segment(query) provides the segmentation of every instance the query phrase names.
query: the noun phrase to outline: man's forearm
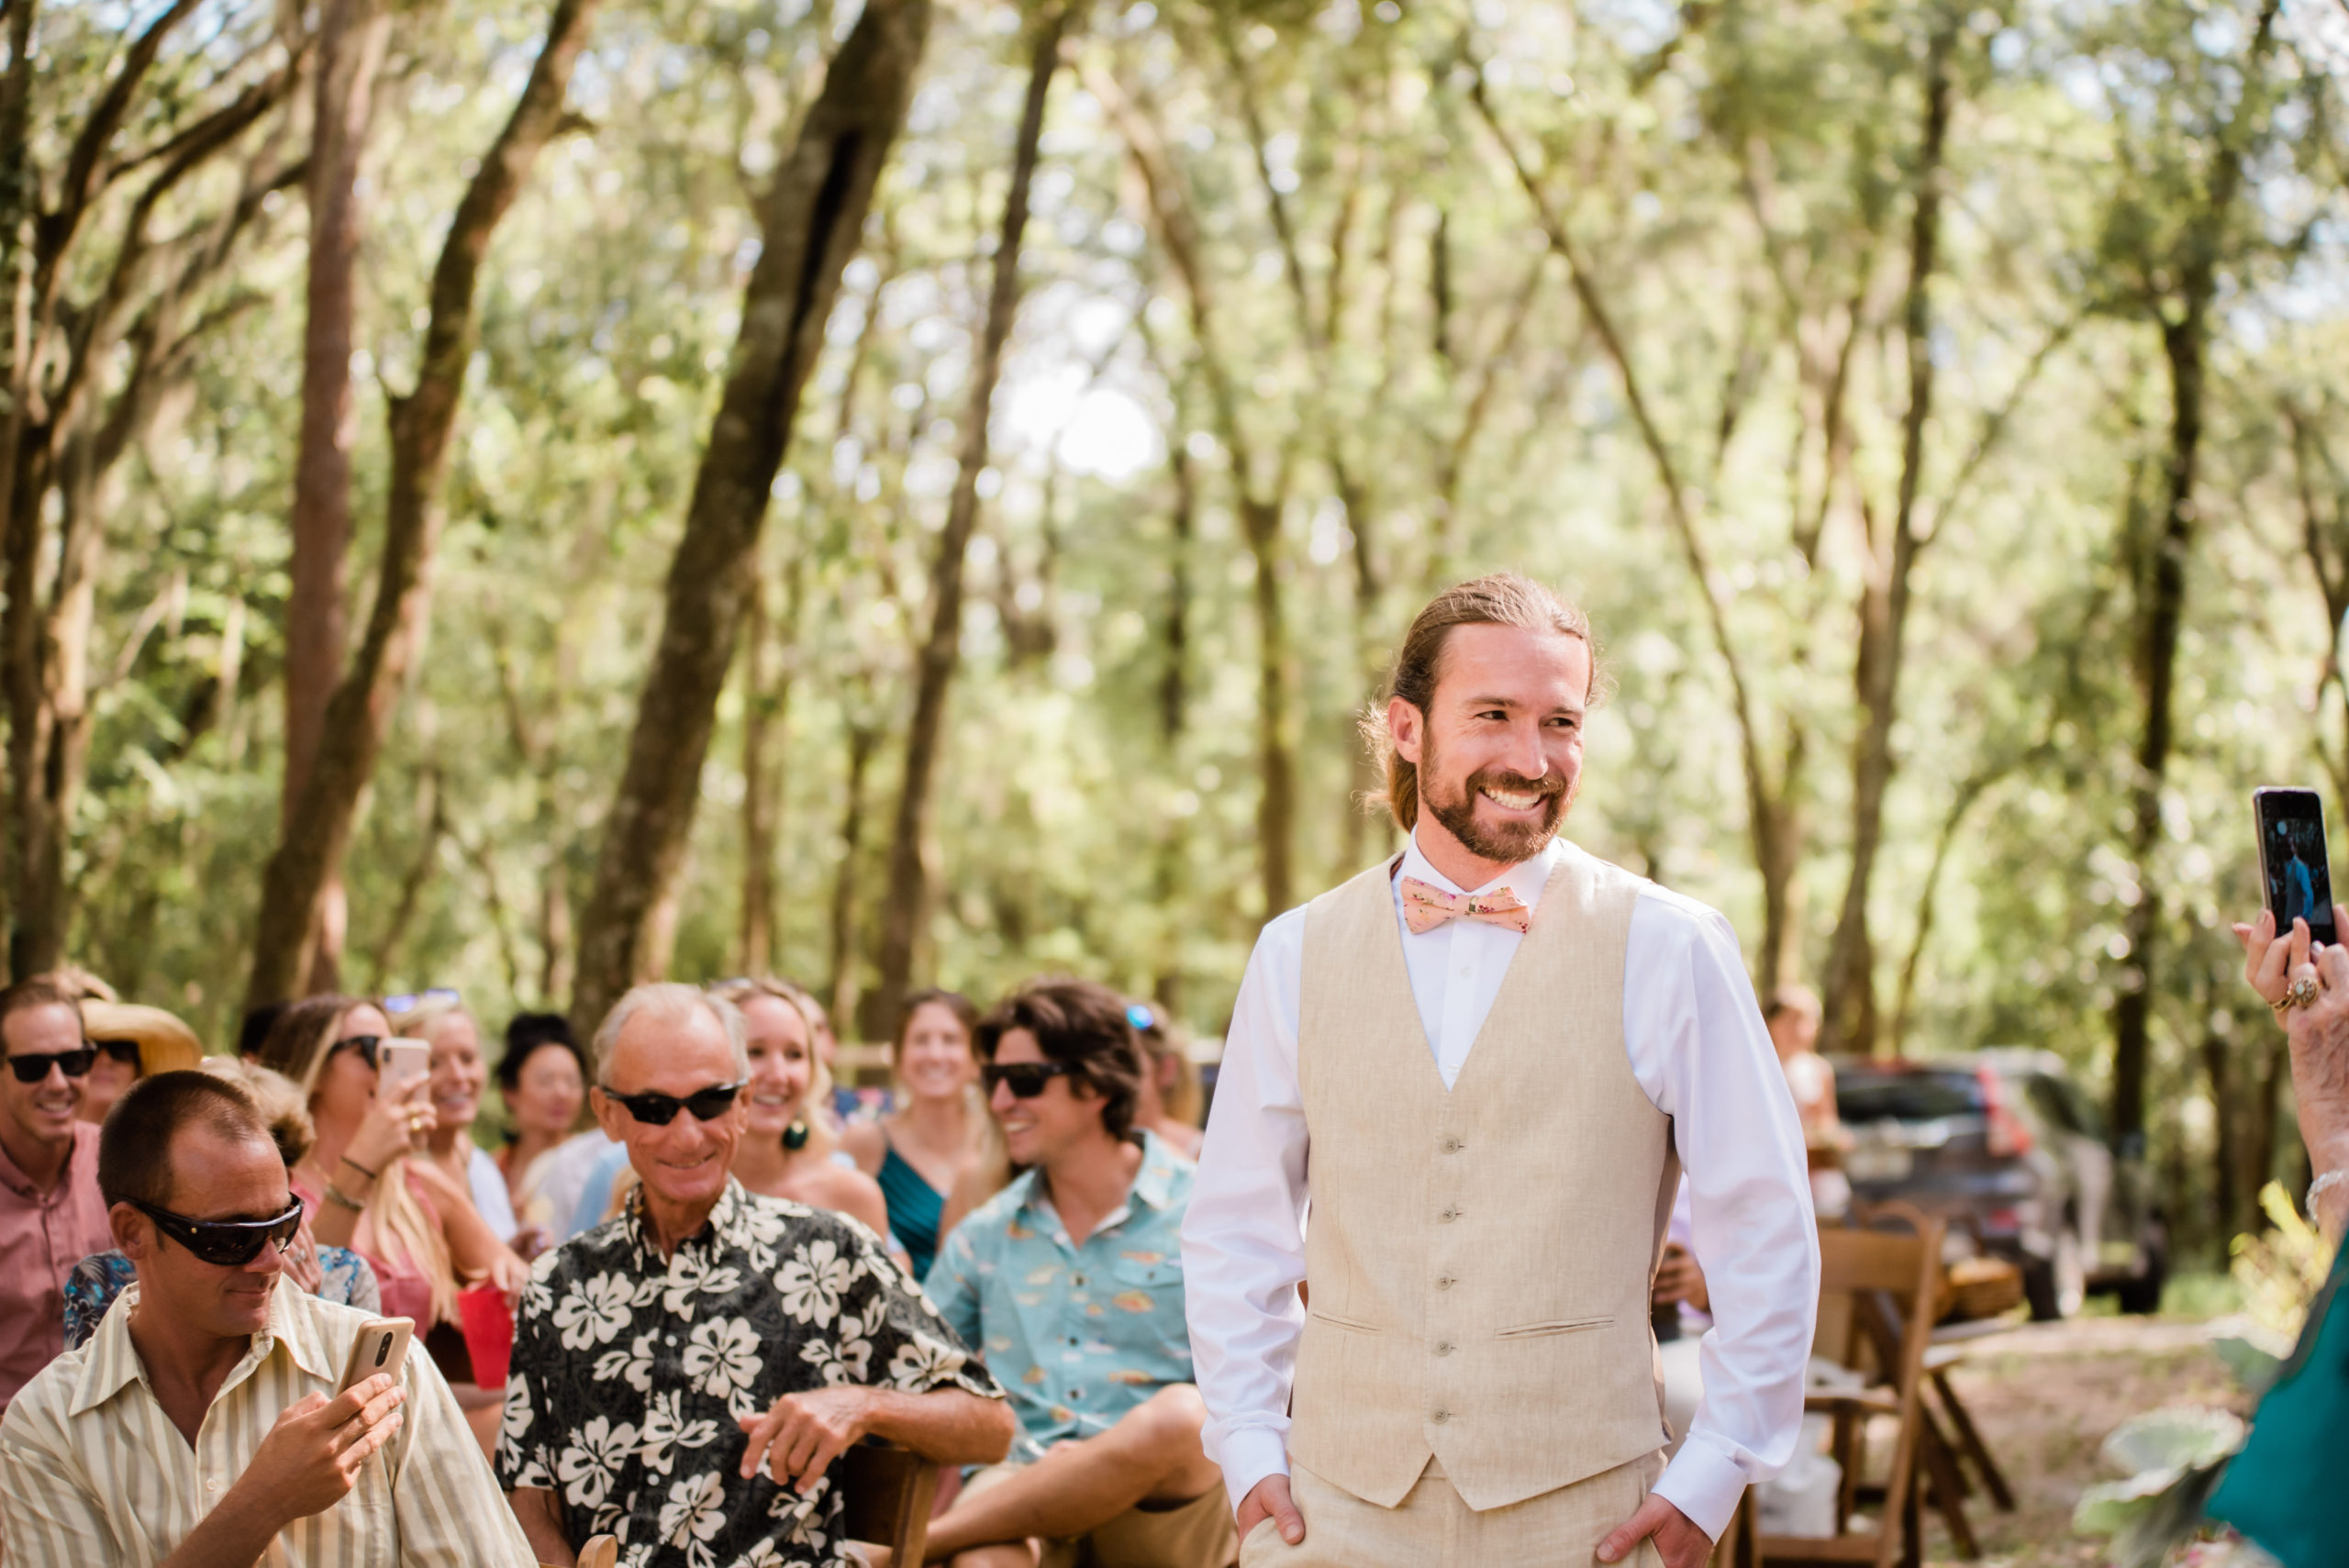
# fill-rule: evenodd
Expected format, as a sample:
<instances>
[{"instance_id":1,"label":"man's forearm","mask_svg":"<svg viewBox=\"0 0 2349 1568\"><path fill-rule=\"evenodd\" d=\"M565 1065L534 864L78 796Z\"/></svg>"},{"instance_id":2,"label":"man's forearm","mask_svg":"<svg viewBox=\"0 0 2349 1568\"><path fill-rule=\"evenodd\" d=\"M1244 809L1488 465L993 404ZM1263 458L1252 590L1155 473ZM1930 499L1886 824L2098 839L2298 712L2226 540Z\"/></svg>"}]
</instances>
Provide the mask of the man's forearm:
<instances>
[{"instance_id":1,"label":"man's forearm","mask_svg":"<svg viewBox=\"0 0 2349 1568\"><path fill-rule=\"evenodd\" d=\"M540 1563L569 1568L577 1562L574 1549L562 1534L553 1493L540 1488L518 1488L507 1493L508 1503Z\"/></svg>"},{"instance_id":2,"label":"man's forearm","mask_svg":"<svg viewBox=\"0 0 2349 1568\"><path fill-rule=\"evenodd\" d=\"M992 1463L1006 1457L1017 1426L1007 1401L981 1397L961 1388L943 1388L919 1394L874 1388L872 1413L867 1429L871 1434L901 1444L940 1463Z\"/></svg>"},{"instance_id":3,"label":"man's forearm","mask_svg":"<svg viewBox=\"0 0 2349 1568\"><path fill-rule=\"evenodd\" d=\"M233 1486L228 1495L163 1561L160 1568L253 1568L288 1520L284 1519L263 1500L243 1494L250 1489Z\"/></svg>"}]
</instances>

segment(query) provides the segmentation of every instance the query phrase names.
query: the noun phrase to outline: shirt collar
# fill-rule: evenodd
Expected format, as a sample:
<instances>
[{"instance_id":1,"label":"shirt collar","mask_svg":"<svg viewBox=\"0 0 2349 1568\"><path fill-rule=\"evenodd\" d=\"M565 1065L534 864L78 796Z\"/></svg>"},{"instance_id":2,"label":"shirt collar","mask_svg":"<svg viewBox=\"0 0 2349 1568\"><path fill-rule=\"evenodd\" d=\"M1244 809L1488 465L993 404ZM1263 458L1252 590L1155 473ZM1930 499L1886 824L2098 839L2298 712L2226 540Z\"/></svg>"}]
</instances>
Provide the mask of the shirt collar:
<instances>
[{"instance_id":1,"label":"shirt collar","mask_svg":"<svg viewBox=\"0 0 2349 1568\"><path fill-rule=\"evenodd\" d=\"M1096 1235L1107 1230L1138 1201L1153 1209L1163 1211L1173 1200L1176 1157L1169 1145L1146 1129L1141 1129L1143 1157L1123 1207L1105 1218ZM1040 1217L1052 1214L1048 1190L1043 1186L1041 1166L1021 1173L1009 1186L1015 1195L1015 1212L1025 1209Z\"/></svg>"},{"instance_id":2,"label":"shirt collar","mask_svg":"<svg viewBox=\"0 0 2349 1568\"><path fill-rule=\"evenodd\" d=\"M86 1176L95 1186L95 1171L84 1173L83 1166L94 1165L97 1128L88 1123L76 1122L72 1129L72 1144L55 1185L44 1193L26 1175L4 1146L0 1143L0 1185L36 1206L61 1200L76 1179Z\"/></svg>"},{"instance_id":3,"label":"shirt collar","mask_svg":"<svg viewBox=\"0 0 2349 1568\"><path fill-rule=\"evenodd\" d=\"M679 1243L679 1249L713 1245L723 1248L747 1243L748 1236L740 1230L748 1211L747 1194L738 1181L730 1177L703 1227ZM637 1250L640 1261L661 1259L661 1252L644 1218L645 1188L640 1179L631 1191L622 1211L627 1236Z\"/></svg>"},{"instance_id":4,"label":"shirt collar","mask_svg":"<svg viewBox=\"0 0 2349 1568\"><path fill-rule=\"evenodd\" d=\"M105 1404L132 1382L145 1380L145 1370L128 1329L142 1287L135 1283L126 1287L101 1321L87 1347L70 1413L76 1416ZM293 1298L299 1289L282 1276L272 1293L268 1318L262 1329L252 1337L246 1354L220 1387L223 1395L283 1345L296 1366L317 1378L332 1379L336 1374L314 1316L301 1310Z\"/></svg>"},{"instance_id":5,"label":"shirt collar","mask_svg":"<svg viewBox=\"0 0 2349 1568\"><path fill-rule=\"evenodd\" d=\"M1489 882L1475 888L1463 888L1434 867L1422 851L1416 826L1401 859L1398 874L1417 878L1450 894L1482 894L1505 886L1531 910L1538 906L1541 894L1564 850L1564 840L1554 835L1538 854L1511 867Z\"/></svg>"}]
</instances>

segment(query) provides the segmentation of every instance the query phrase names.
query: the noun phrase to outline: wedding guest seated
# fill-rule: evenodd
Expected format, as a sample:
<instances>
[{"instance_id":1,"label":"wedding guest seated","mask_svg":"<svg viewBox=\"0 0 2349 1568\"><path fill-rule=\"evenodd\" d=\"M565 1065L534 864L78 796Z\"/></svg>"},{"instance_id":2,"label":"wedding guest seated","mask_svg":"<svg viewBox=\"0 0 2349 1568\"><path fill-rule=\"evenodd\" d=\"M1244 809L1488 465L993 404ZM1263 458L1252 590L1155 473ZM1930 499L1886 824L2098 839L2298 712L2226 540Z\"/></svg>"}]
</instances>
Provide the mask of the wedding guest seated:
<instances>
[{"instance_id":1,"label":"wedding guest seated","mask_svg":"<svg viewBox=\"0 0 2349 1568\"><path fill-rule=\"evenodd\" d=\"M195 1067L205 1055L196 1033L178 1017L160 1008L86 995L79 1004L86 1040L99 1053L83 1083L81 1118L94 1125L102 1125L107 1111L131 1084L149 1074Z\"/></svg>"},{"instance_id":2,"label":"wedding guest seated","mask_svg":"<svg viewBox=\"0 0 2349 1568\"><path fill-rule=\"evenodd\" d=\"M479 1026L455 990L443 988L384 998L383 1008L396 1035L426 1040L429 1049L429 1096L434 1111L434 1125L427 1141L429 1158L457 1185L466 1191L474 1208L499 1241L514 1247L519 1228L503 1173L492 1155L472 1137L487 1076L481 1049Z\"/></svg>"},{"instance_id":3,"label":"wedding guest seated","mask_svg":"<svg viewBox=\"0 0 2349 1568\"><path fill-rule=\"evenodd\" d=\"M113 1240L97 1180L99 1129L78 1118L83 1085L97 1053L86 1043L74 998L47 980L32 979L0 989L0 1051L9 1071L0 1074L0 1410L61 1350L65 1280L83 1256L112 1248Z\"/></svg>"},{"instance_id":4,"label":"wedding guest seated","mask_svg":"<svg viewBox=\"0 0 2349 1568\"><path fill-rule=\"evenodd\" d=\"M889 1220L879 1184L857 1169L819 1110L829 1100L829 1076L817 1058L807 994L786 982L770 978L732 980L711 987L711 994L735 1006L744 1019L749 1071L745 1090L745 1134L734 1154L733 1173L748 1191L849 1215L885 1238Z\"/></svg>"},{"instance_id":5,"label":"wedding guest seated","mask_svg":"<svg viewBox=\"0 0 2349 1568\"><path fill-rule=\"evenodd\" d=\"M0 1423L0 1511L10 1568L80 1568L119 1563L197 1564L268 1562L291 1568L361 1563L413 1568L529 1568L533 1560L447 1387L427 1357L410 1353L397 1376L381 1373L335 1393L364 1314L282 1285L283 1251L297 1236L303 1211L258 1106L238 1085L212 1074L177 1071L141 1080L117 1104L102 1138L97 1169L115 1240L134 1262L139 1279L84 1348L62 1353L25 1387Z\"/></svg>"},{"instance_id":6,"label":"wedding guest seated","mask_svg":"<svg viewBox=\"0 0 2349 1568\"><path fill-rule=\"evenodd\" d=\"M541 1257L521 1304L496 1469L540 1561L566 1565L590 1535L612 1533L643 1563L849 1564L827 1468L849 1446L870 1435L900 1443L942 1463L1000 1459L1016 1429L1002 1390L861 1226L832 1213L746 1193L729 1170L746 1119L739 1098L750 1073L741 1015L729 1004L684 984L640 984L614 1006L594 1041L600 1079L590 1097L600 1124L627 1147L638 1184L622 1215Z\"/></svg>"},{"instance_id":7,"label":"wedding guest seated","mask_svg":"<svg viewBox=\"0 0 2349 1568\"><path fill-rule=\"evenodd\" d=\"M889 1055L900 1107L874 1123L852 1123L843 1132L843 1146L863 1172L877 1181L885 1195L892 1232L910 1257L916 1278L927 1276L941 1237L943 1210L962 1177L979 1159L985 1113L974 1091L979 1070L972 1041L977 1010L960 994L930 989L909 997Z\"/></svg>"},{"instance_id":8,"label":"wedding guest seated","mask_svg":"<svg viewBox=\"0 0 2349 1568\"><path fill-rule=\"evenodd\" d=\"M588 1073L584 1056L563 1017L555 1014L525 1012L509 1019L496 1074L508 1120L506 1141L494 1158L507 1185L509 1205L536 1251L566 1237L568 1216L558 1216L554 1200L542 1187L556 1151L569 1139L584 1106ZM605 1141L599 1129L592 1135L598 1144Z\"/></svg>"},{"instance_id":9,"label":"wedding guest seated","mask_svg":"<svg viewBox=\"0 0 2349 1568\"><path fill-rule=\"evenodd\" d=\"M289 1173L305 1157L316 1136L298 1088L279 1073L233 1057L204 1058L198 1070L234 1083L252 1097ZM380 1308L378 1287L372 1270L355 1251L317 1244L306 1212L300 1231L283 1252L285 1280L312 1295L374 1315ZM114 1249L82 1259L64 1286L65 1348L74 1350L87 1341L119 1295L136 1281L135 1266L126 1252Z\"/></svg>"},{"instance_id":10,"label":"wedding guest seated","mask_svg":"<svg viewBox=\"0 0 2349 1568\"><path fill-rule=\"evenodd\" d=\"M1034 1568L1100 1562L1125 1568L1226 1568L1239 1547L1220 1474L1199 1443L1206 1410L1192 1383L1179 1237L1194 1167L1132 1119L1147 1067L1122 997L1099 984L1065 980L1033 985L997 1006L976 1031L990 1101L1012 1161L1029 1169L952 1231L927 1283L947 1323L981 1351L1012 1393L1023 1439L1010 1461L976 1473L929 1532L930 1556L963 1568Z\"/></svg>"},{"instance_id":11,"label":"wedding guest seated","mask_svg":"<svg viewBox=\"0 0 2349 1568\"><path fill-rule=\"evenodd\" d=\"M1204 1139L1200 1115L1202 1094L1197 1067L1190 1061L1179 1028L1164 1007L1139 1000L1129 1003L1128 1017L1144 1053L1148 1069L1136 1115L1137 1125L1151 1131L1186 1158L1196 1162Z\"/></svg>"}]
</instances>

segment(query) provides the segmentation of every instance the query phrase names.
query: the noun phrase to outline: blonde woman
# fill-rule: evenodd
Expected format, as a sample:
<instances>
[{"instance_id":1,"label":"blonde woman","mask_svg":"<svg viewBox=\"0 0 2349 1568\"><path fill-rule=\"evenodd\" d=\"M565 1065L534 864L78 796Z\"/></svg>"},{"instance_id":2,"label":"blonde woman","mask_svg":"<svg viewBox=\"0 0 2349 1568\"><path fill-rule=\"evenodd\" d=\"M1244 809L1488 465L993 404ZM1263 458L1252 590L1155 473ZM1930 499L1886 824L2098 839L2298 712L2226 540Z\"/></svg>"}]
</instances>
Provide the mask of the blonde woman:
<instances>
[{"instance_id":1,"label":"blonde woman","mask_svg":"<svg viewBox=\"0 0 2349 1568\"><path fill-rule=\"evenodd\" d=\"M845 1214L885 1237L889 1215L879 1184L840 1154L838 1140L817 1113L829 1095L829 1075L816 1056L815 1031L798 987L770 978L729 981L709 988L713 995L734 1005L744 1018L750 1070L745 1095L747 1124L731 1165L733 1175L752 1192Z\"/></svg>"},{"instance_id":2,"label":"blonde woman","mask_svg":"<svg viewBox=\"0 0 2349 1568\"><path fill-rule=\"evenodd\" d=\"M918 1279L925 1276L938 1247L943 1207L963 1175L979 1159L985 1111L975 1089L980 1072L974 1040L978 1013L966 998L956 993L932 989L911 996L891 1051L891 1065L899 1088L899 1107L877 1123L851 1125L842 1134L843 1146L863 1173L876 1179L886 1200L891 1230L906 1248Z\"/></svg>"},{"instance_id":3,"label":"blonde woman","mask_svg":"<svg viewBox=\"0 0 2349 1568\"><path fill-rule=\"evenodd\" d=\"M385 998L383 1008L398 1037L424 1040L430 1048L429 1090L435 1121L427 1141L430 1161L451 1180L464 1187L475 1209L500 1241L513 1246L518 1228L504 1175L494 1157L471 1136L487 1078L478 1025L455 990L441 989Z\"/></svg>"},{"instance_id":4,"label":"blonde woman","mask_svg":"<svg viewBox=\"0 0 2349 1568\"><path fill-rule=\"evenodd\" d=\"M384 1312L414 1318L421 1332L459 1320L456 1298L462 1282L487 1278L514 1297L527 1280L527 1266L499 1241L474 1208L465 1187L416 1150L434 1129L429 1080L421 1078L393 1097L377 1095L376 1054L391 1026L380 1008L357 997L328 995L294 1002L273 1026L256 1059L302 1086L316 1131L316 1142L291 1172L293 1186L312 1212L314 1234L322 1245L349 1247L366 1258L376 1275Z\"/></svg>"}]
</instances>

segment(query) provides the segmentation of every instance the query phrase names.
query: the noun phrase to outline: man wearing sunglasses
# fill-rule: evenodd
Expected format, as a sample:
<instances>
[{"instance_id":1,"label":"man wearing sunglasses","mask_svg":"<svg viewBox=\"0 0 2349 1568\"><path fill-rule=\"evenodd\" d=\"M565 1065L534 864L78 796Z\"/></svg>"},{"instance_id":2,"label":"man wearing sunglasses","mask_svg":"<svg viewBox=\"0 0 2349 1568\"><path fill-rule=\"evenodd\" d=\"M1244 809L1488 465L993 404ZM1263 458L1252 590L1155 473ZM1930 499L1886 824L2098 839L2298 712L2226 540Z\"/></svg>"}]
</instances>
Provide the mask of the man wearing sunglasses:
<instances>
[{"instance_id":1,"label":"man wearing sunglasses","mask_svg":"<svg viewBox=\"0 0 2349 1568\"><path fill-rule=\"evenodd\" d=\"M1193 1166L1134 1120L1148 1067L1123 997L1098 984L1058 980L1031 985L996 1007L975 1031L992 1111L1021 1175L950 1233L929 1276L927 1291L955 1331L987 1349L992 1367L1013 1393L1024 1439L1011 1462L979 1473L930 1531L930 1553L956 1568L1071 1568L1086 1562L1136 1568L1226 1568L1238 1546L1231 1515L1199 1436L1207 1411L1192 1381L1178 1234L1192 1184Z\"/></svg>"},{"instance_id":2,"label":"man wearing sunglasses","mask_svg":"<svg viewBox=\"0 0 2349 1568\"><path fill-rule=\"evenodd\" d=\"M540 1561L566 1565L589 1536L617 1534L642 1568L752 1562L774 1568L828 1568L849 1562L827 1467L866 1435L901 1443L941 1463L1000 1459L1015 1430L1003 1392L863 1226L841 1215L749 1194L729 1173L746 1118L740 1095L750 1072L743 1018L731 1005L687 985L639 985L616 1004L594 1039L594 1109L606 1132L625 1146L637 1184L619 1215L541 1256L519 1311L496 1468Z\"/></svg>"},{"instance_id":3,"label":"man wearing sunglasses","mask_svg":"<svg viewBox=\"0 0 2349 1568\"><path fill-rule=\"evenodd\" d=\"M95 1053L85 1038L73 997L47 981L22 981L0 992L0 1051L5 1051L6 1071L0 1073L0 1411L63 1347L62 1309L64 1283L82 1258L114 1247L97 1180L98 1129L78 1119Z\"/></svg>"},{"instance_id":4,"label":"man wearing sunglasses","mask_svg":"<svg viewBox=\"0 0 2349 1568\"><path fill-rule=\"evenodd\" d=\"M366 1315L282 1284L283 1251L299 1231L303 1212L258 1106L241 1087L208 1073L179 1070L143 1079L122 1096L103 1131L98 1168L115 1240L139 1275L85 1345L61 1355L28 1385L0 1424L0 1506L10 1568L245 1568L263 1556L285 1568L529 1568L534 1561L447 1385L419 1346L396 1373L382 1371L336 1392Z\"/></svg>"}]
</instances>

